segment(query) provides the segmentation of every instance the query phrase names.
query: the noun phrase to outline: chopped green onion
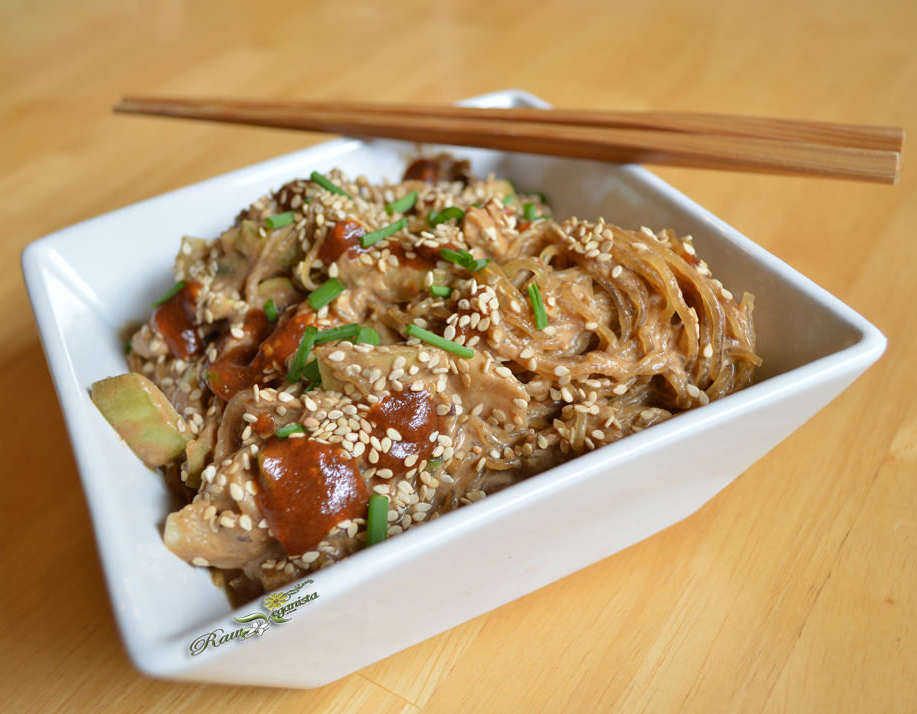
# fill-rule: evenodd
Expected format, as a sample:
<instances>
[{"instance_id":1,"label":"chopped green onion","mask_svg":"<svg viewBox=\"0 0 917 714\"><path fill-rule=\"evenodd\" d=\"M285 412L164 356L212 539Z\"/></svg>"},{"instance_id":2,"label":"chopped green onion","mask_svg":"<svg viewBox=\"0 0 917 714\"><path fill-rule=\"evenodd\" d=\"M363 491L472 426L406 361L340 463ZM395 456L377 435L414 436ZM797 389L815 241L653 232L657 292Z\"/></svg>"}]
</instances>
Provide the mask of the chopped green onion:
<instances>
[{"instance_id":1,"label":"chopped green onion","mask_svg":"<svg viewBox=\"0 0 917 714\"><path fill-rule=\"evenodd\" d=\"M465 346L444 338L413 324L408 324L405 330L406 334L411 337L415 337L436 347L465 358L470 358L474 356L474 350Z\"/></svg>"},{"instance_id":2,"label":"chopped green onion","mask_svg":"<svg viewBox=\"0 0 917 714\"><path fill-rule=\"evenodd\" d=\"M317 359L313 359L304 366L302 372L302 376L308 380L310 384L309 388L320 387L322 383L321 376Z\"/></svg>"},{"instance_id":3,"label":"chopped green onion","mask_svg":"<svg viewBox=\"0 0 917 714\"><path fill-rule=\"evenodd\" d=\"M286 378L287 381L292 383L296 382L301 378L304 366L315 340L318 330L311 325L306 327L288 371Z\"/></svg>"},{"instance_id":4,"label":"chopped green onion","mask_svg":"<svg viewBox=\"0 0 917 714\"><path fill-rule=\"evenodd\" d=\"M359 334L360 326L356 323L324 329L317 333L315 340L316 345L329 342L355 338Z\"/></svg>"},{"instance_id":5,"label":"chopped green onion","mask_svg":"<svg viewBox=\"0 0 917 714\"><path fill-rule=\"evenodd\" d=\"M528 285L528 294L531 302L535 320L535 325L537 330L543 330L548 324L547 316L537 283L533 282Z\"/></svg>"},{"instance_id":6,"label":"chopped green onion","mask_svg":"<svg viewBox=\"0 0 917 714\"><path fill-rule=\"evenodd\" d=\"M512 203L515 198L514 194L507 194L502 200L502 204L503 206L507 206L511 203Z\"/></svg>"},{"instance_id":7,"label":"chopped green onion","mask_svg":"<svg viewBox=\"0 0 917 714\"><path fill-rule=\"evenodd\" d=\"M150 307L157 307L165 303L183 289L186 285L186 281L182 280L177 282L160 298L152 303Z\"/></svg>"},{"instance_id":8,"label":"chopped green onion","mask_svg":"<svg viewBox=\"0 0 917 714\"><path fill-rule=\"evenodd\" d=\"M265 219L265 224L267 228L271 230L293 223L294 218L294 213L292 211L270 216Z\"/></svg>"},{"instance_id":9,"label":"chopped green onion","mask_svg":"<svg viewBox=\"0 0 917 714\"><path fill-rule=\"evenodd\" d=\"M331 302L345 290L344 284L336 278L331 278L307 297L307 301L314 309L318 310Z\"/></svg>"},{"instance_id":10,"label":"chopped green onion","mask_svg":"<svg viewBox=\"0 0 917 714\"><path fill-rule=\"evenodd\" d=\"M548 201L547 197L545 193L540 191L536 191L538 192L533 192L534 195L538 196L539 200L542 204L547 205Z\"/></svg>"},{"instance_id":11,"label":"chopped green onion","mask_svg":"<svg viewBox=\"0 0 917 714\"><path fill-rule=\"evenodd\" d=\"M358 334L355 339L355 343L361 343L375 345L379 345L380 339L378 332L374 328L366 326L361 326Z\"/></svg>"},{"instance_id":12,"label":"chopped green onion","mask_svg":"<svg viewBox=\"0 0 917 714\"><path fill-rule=\"evenodd\" d=\"M389 500L386 496L379 494L372 494L369 499L367 522L366 545L371 546L383 541L386 539L388 526L388 510Z\"/></svg>"},{"instance_id":13,"label":"chopped green onion","mask_svg":"<svg viewBox=\"0 0 917 714\"><path fill-rule=\"evenodd\" d=\"M414 207L418 195L416 190L411 191L401 198L387 205L385 208L386 213L391 216L395 213L399 213L403 214Z\"/></svg>"},{"instance_id":14,"label":"chopped green onion","mask_svg":"<svg viewBox=\"0 0 917 714\"><path fill-rule=\"evenodd\" d=\"M322 174L316 171L313 171L310 176L311 181L329 191L346 197L352 200L351 195L339 187Z\"/></svg>"},{"instance_id":15,"label":"chopped green onion","mask_svg":"<svg viewBox=\"0 0 917 714\"><path fill-rule=\"evenodd\" d=\"M304 427L298 423L290 423L274 431L278 438L286 438L295 433L305 433Z\"/></svg>"},{"instance_id":16,"label":"chopped green onion","mask_svg":"<svg viewBox=\"0 0 917 714\"><path fill-rule=\"evenodd\" d=\"M379 344L379 336L374 328L366 326L361 326L357 323L350 323L350 324L328 328L320 331L315 335L314 345L317 345L335 341L348 340L359 343Z\"/></svg>"},{"instance_id":17,"label":"chopped green onion","mask_svg":"<svg viewBox=\"0 0 917 714\"><path fill-rule=\"evenodd\" d=\"M476 272L484 268L490 261L486 258L475 260L471 253L465 250L456 251L449 249L441 249L440 253L440 257L449 262L451 262L465 268L471 272Z\"/></svg>"},{"instance_id":18,"label":"chopped green onion","mask_svg":"<svg viewBox=\"0 0 917 714\"><path fill-rule=\"evenodd\" d=\"M430 288L430 292L432 296L437 297L449 297L452 292L452 288L447 286L432 285Z\"/></svg>"},{"instance_id":19,"label":"chopped green onion","mask_svg":"<svg viewBox=\"0 0 917 714\"><path fill-rule=\"evenodd\" d=\"M438 212L432 211L428 214L427 221L430 226L433 227L452 219L456 219L458 223L464 218L465 212L461 209L455 206L449 206Z\"/></svg>"},{"instance_id":20,"label":"chopped green onion","mask_svg":"<svg viewBox=\"0 0 917 714\"><path fill-rule=\"evenodd\" d=\"M523 204L523 217L528 221L532 221L536 220L537 216L537 210L535 204L530 202L528 202Z\"/></svg>"},{"instance_id":21,"label":"chopped green onion","mask_svg":"<svg viewBox=\"0 0 917 714\"><path fill-rule=\"evenodd\" d=\"M131 341L129 341L125 343L124 348L124 353L125 355L129 355L131 353L132 349L132 345Z\"/></svg>"},{"instance_id":22,"label":"chopped green onion","mask_svg":"<svg viewBox=\"0 0 917 714\"><path fill-rule=\"evenodd\" d=\"M400 230L407 227L407 218L402 218L397 221L383 228L367 233L361 237L361 247L366 248L390 236Z\"/></svg>"},{"instance_id":23,"label":"chopped green onion","mask_svg":"<svg viewBox=\"0 0 917 714\"><path fill-rule=\"evenodd\" d=\"M442 467L443 463L443 458L435 457L428 460L427 464L424 470L430 473L434 473Z\"/></svg>"},{"instance_id":24,"label":"chopped green onion","mask_svg":"<svg viewBox=\"0 0 917 714\"><path fill-rule=\"evenodd\" d=\"M276 322L278 318L278 315L275 303L271 298L264 303L264 311L267 318L270 322Z\"/></svg>"},{"instance_id":25,"label":"chopped green onion","mask_svg":"<svg viewBox=\"0 0 917 714\"><path fill-rule=\"evenodd\" d=\"M440 257L447 261L464 267L473 257L468 251L462 250L457 251L445 248L440 250Z\"/></svg>"}]
</instances>

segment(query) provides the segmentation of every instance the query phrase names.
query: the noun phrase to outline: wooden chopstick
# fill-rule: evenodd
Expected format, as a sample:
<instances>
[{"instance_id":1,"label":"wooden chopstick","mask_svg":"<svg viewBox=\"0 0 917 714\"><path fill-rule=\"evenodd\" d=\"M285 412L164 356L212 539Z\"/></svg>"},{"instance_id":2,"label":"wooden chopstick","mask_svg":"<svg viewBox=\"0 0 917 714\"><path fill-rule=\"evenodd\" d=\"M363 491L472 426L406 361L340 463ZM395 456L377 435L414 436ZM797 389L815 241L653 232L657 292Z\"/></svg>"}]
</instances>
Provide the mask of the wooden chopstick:
<instances>
[{"instance_id":1,"label":"wooden chopstick","mask_svg":"<svg viewBox=\"0 0 917 714\"><path fill-rule=\"evenodd\" d=\"M468 107L340 102L282 102L212 99L147 98L127 96L114 106L114 111L334 133L360 137L375 137L612 161L854 179L894 184L899 178L904 133L900 128L834 124L791 120L684 113L616 112L522 109L489 109Z\"/></svg>"}]
</instances>

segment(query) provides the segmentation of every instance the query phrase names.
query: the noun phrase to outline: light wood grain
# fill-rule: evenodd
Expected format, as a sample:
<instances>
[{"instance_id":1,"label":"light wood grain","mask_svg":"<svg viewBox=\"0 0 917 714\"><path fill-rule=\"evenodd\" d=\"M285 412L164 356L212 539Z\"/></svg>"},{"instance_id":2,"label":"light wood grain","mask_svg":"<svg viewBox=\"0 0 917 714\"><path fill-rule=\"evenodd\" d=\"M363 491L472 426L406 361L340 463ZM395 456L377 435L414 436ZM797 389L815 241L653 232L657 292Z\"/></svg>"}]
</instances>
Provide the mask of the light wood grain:
<instances>
[{"instance_id":1,"label":"light wood grain","mask_svg":"<svg viewBox=\"0 0 917 714\"><path fill-rule=\"evenodd\" d=\"M3 432L4 490L0 515L2 709L10 711L193 711L574 712L619 711L913 712L917 706L917 410L913 306L917 297L917 183L907 161L897 187L662 168L657 173L864 314L889 336L888 353L862 379L692 517L626 551L318 691L300 691L180 684L147 679L132 669L116 632L73 460L19 274L18 255L28 242L68 224L322 139L319 135L111 116L109 106L125 92L442 103L497 88L521 86L560 106L602 109L703 111L917 127L916 6L903 0L868 3L777 0L766 7L745 0L543 3L468 0L317 3L184 2L49 2L0 6L0 184L5 232L0 245L0 377L8 411Z\"/></svg>"},{"instance_id":2,"label":"light wood grain","mask_svg":"<svg viewBox=\"0 0 917 714\"><path fill-rule=\"evenodd\" d=\"M895 184L900 176L903 131L898 127L874 127L726 116L671 113L609 113L562 110L487 109L449 106L332 102L312 103L242 99L125 96L113 106L114 112L338 134L363 138L382 138L615 162L801 176L815 176Z\"/></svg>"}]
</instances>

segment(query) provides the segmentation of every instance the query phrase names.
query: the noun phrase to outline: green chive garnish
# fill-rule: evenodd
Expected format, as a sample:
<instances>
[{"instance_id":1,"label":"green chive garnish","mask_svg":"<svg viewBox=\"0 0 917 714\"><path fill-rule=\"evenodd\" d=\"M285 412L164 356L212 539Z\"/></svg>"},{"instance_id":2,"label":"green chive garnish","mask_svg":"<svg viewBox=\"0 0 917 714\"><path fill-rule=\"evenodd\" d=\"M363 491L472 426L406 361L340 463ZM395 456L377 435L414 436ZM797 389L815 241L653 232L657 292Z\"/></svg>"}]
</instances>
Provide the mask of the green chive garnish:
<instances>
[{"instance_id":1,"label":"green chive garnish","mask_svg":"<svg viewBox=\"0 0 917 714\"><path fill-rule=\"evenodd\" d=\"M270 322L276 322L278 318L278 315L275 303L271 298L264 303L264 311L267 318Z\"/></svg>"},{"instance_id":2,"label":"green chive garnish","mask_svg":"<svg viewBox=\"0 0 917 714\"><path fill-rule=\"evenodd\" d=\"M455 219L459 222L461 222L465 214L463 210L455 206L449 206L438 212L432 211L428 214L427 221L432 228L451 219Z\"/></svg>"},{"instance_id":3,"label":"green chive garnish","mask_svg":"<svg viewBox=\"0 0 917 714\"><path fill-rule=\"evenodd\" d=\"M402 218L397 221L383 228L367 233L361 237L361 247L366 248L390 236L400 230L407 227L407 218Z\"/></svg>"},{"instance_id":4,"label":"green chive garnish","mask_svg":"<svg viewBox=\"0 0 917 714\"><path fill-rule=\"evenodd\" d=\"M339 187L322 174L316 171L313 171L310 176L311 181L329 191L346 197L352 200L351 195Z\"/></svg>"},{"instance_id":5,"label":"green chive garnish","mask_svg":"<svg viewBox=\"0 0 917 714\"><path fill-rule=\"evenodd\" d=\"M511 203L512 203L515 197L513 194L507 194L502 200L502 204L503 206L507 206Z\"/></svg>"},{"instance_id":6,"label":"green chive garnish","mask_svg":"<svg viewBox=\"0 0 917 714\"><path fill-rule=\"evenodd\" d=\"M157 307L165 303L183 289L186 285L186 281L182 280L177 282L160 298L152 303L151 302L151 307Z\"/></svg>"},{"instance_id":7,"label":"green chive garnish","mask_svg":"<svg viewBox=\"0 0 917 714\"><path fill-rule=\"evenodd\" d=\"M298 423L290 423L280 428L275 431L276 436L280 438L286 438L295 433L305 433L304 427Z\"/></svg>"},{"instance_id":8,"label":"green chive garnish","mask_svg":"<svg viewBox=\"0 0 917 714\"><path fill-rule=\"evenodd\" d=\"M272 230L292 223L294 219L294 214L292 211L270 216L265 219L265 224L267 228Z\"/></svg>"},{"instance_id":9,"label":"green chive garnish","mask_svg":"<svg viewBox=\"0 0 917 714\"><path fill-rule=\"evenodd\" d=\"M442 467L443 463L443 459L438 457L434 457L429 460L424 470L430 473L435 473L438 469Z\"/></svg>"},{"instance_id":10,"label":"green chive garnish","mask_svg":"<svg viewBox=\"0 0 917 714\"><path fill-rule=\"evenodd\" d=\"M535 325L537 330L543 330L548 324L546 312L537 283L533 282L528 285L528 293L535 319Z\"/></svg>"},{"instance_id":11,"label":"green chive garnish","mask_svg":"<svg viewBox=\"0 0 917 714\"><path fill-rule=\"evenodd\" d=\"M395 213L405 213L414 207L418 195L416 190L413 190L401 198L387 205L385 208L386 213L391 216Z\"/></svg>"},{"instance_id":12,"label":"green chive garnish","mask_svg":"<svg viewBox=\"0 0 917 714\"><path fill-rule=\"evenodd\" d=\"M449 249L442 249L440 252L440 257L449 262L451 262L465 268L471 272L476 272L484 268L490 261L486 258L475 260L471 253L465 250L456 251Z\"/></svg>"},{"instance_id":13,"label":"green chive garnish","mask_svg":"<svg viewBox=\"0 0 917 714\"><path fill-rule=\"evenodd\" d=\"M388 525L388 509L389 501L388 497L378 494L372 494L369 499L369 505L367 519L366 545L371 546L386 540Z\"/></svg>"},{"instance_id":14,"label":"green chive garnish","mask_svg":"<svg viewBox=\"0 0 917 714\"><path fill-rule=\"evenodd\" d=\"M537 211L536 207L534 203L529 202L523 204L523 217L528 221L534 221L537 217Z\"/></svg>"},{"instance_id":15,"label":"green chive garnish","mask_svg":"<svg viewBox=\"0 0 917 714\"><path fill-rule=\"evenodd\" d=\"M129 341L125 343L124 348L124 354L129 356L132 350L132 343Z\"/></svg>"},{"instance_id":16,"label":"green chive garnish","mask_svg":"<svg viewBox=\"0 0 917 714\"><path fill-rule=\"evenodd\" d=\"M321 376L317 359L313 359L304 366L302 372L302 376L309 381L309 389L321 387L322 383Z\"/></svg>"},{"instance_id":17,"label":"green chive garnish","mask_svg":"<svg viewBox=\"0 0 917 714\"><path fill-rule=\"evenodd\" d=\"M473 256L468 251L462 250L457 251L445 248L440 250L440 257L449 262L459 265L463 267L468 261L473 260Z\"/></svg>"},{"instance_id":18,"label":"green chive garnish","mask_svg":"<svg viewBox=\"0 0 917 714\"><path fill-rule=\"evenodd\" d=\"M307 301L314 309L318 310L331 302L345 290L344 284L336 278L331 278L307 297Z\"/></svg>"},{"instance_id":19,"label":"green chive garnish","mask_svg":"<svg viewBox=\"0 0 917 714\"><path fill-rule=\"evenodd\" d=\"M449 297L452 292L452 288L447 286L432 285L430 288L430 292L432 296L437 297Z\"/></svg>"},{"instance_id":20,"label":"green chive garnish","mask_svg":"<svg viewBox=\"0 0 917 714\"><path fill-rule=\"evenodd\" d=\"M366 326L361 326L358 334L355 339L355 342L378 346L380 342L380 338L378 333L374 328Z\"/></svg>"},{"instance_id":21,"label":"green chive garnish","mask_svg":"<svg viewBox=\"0 0 917 714\"><path fill-rule=\"evenodd\" d=\"M408 324L404 332L411 337L415 337L436 347L465 358L470 358L474 356L474 350L442 337L413 324Z\"/></svg>"},{"instance_id":22,"label":"green chive garnish","mask_svg":"<svg viewBox=\"0 0 917 714\"><path fill-rule=\"evenodd\" d=\"M316 345L330 342L356 338L359 333L360 327L357 323L349 323L351 324L324 329L317 333L315 340Z\"/></svg>"},{"instance_id":23,"label":"green chive garnish","mask_svg":"<svg viewBox=\"0 0 917 714\"><path fill-rule=\"evenodd\" d=\"M315 337L318 331L315 327L310 325L305 330L293 359L290 365L286 378L287 381L292 383L296 382L301 378L304 366L315 340Z\"/></svg>"}]
</instances>

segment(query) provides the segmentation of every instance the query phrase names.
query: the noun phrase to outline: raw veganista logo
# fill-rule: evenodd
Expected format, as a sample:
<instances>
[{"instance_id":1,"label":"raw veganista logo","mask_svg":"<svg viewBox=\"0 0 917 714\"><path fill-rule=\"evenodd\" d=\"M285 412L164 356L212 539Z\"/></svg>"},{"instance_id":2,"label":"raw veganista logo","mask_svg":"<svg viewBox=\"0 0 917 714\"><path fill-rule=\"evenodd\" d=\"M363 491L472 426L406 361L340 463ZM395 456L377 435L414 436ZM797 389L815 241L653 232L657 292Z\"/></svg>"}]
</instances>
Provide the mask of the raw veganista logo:
<instances>
[{"instance_id":1,"label":"raw veganista logo","mask_svg":"<svg viewBox=\"0 0 917 714\"><path fill-rule=\"evenodd\" d=\"M270 594L262 602L263 607L268 610L267 614L257 612L233 618L236 622L249 626L238 628L228 632L220 628L199 636L189 645L189 652L193 657L212 647L216 648L233 640L240 641L263 635L273 623L278 625L291 620L286 616L305 604L318 598L318 592L312 592L294 599L292 597L308 584L314 583L312 579L308 579L285 591Z\"/></svg>"}]
</instances>

